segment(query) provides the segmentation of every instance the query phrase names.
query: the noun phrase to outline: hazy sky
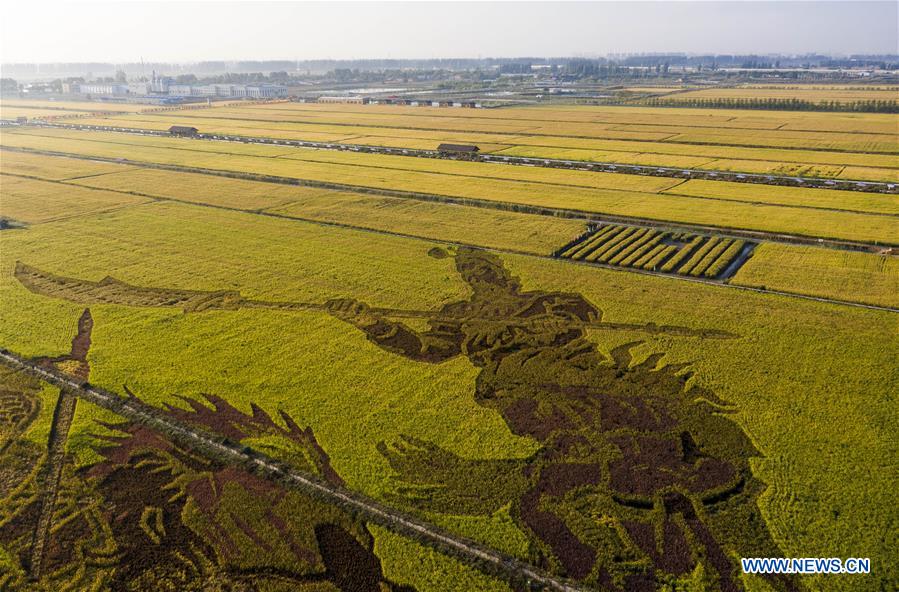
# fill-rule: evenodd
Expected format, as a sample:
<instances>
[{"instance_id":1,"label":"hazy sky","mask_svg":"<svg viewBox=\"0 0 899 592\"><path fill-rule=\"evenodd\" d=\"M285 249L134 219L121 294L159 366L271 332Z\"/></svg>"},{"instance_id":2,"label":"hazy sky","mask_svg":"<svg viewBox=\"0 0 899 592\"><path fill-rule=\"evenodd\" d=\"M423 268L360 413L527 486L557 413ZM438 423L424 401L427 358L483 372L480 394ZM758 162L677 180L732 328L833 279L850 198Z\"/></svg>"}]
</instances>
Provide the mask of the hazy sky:
<instances>
[{"instance_id":1,"label":"hazy sky","mask_svg":"<svg viewBox=\"0 0 899 592\"><path fill-rule=\"evenodd\" d=\"M595 56L613 53L665 52L760 53L897 53L897 1L721 2L717 1L619 2L231 2L47 2L39 0L13 0L4 6L0 42L1 62L152 61L192 62L201 60L359 58L560 56Z\"/></svg>"}]
</instances>

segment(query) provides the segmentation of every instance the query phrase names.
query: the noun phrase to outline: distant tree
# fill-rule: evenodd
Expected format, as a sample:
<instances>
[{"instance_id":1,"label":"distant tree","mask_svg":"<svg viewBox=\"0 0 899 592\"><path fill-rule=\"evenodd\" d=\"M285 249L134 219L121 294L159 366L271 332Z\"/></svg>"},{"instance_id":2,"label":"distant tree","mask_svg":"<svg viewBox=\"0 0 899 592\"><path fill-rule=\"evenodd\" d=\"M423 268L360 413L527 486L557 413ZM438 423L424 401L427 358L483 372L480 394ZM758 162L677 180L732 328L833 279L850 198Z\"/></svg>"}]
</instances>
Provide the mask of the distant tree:
<instances>
[{"instance_id":1,"label":"distant tree","mask_svg":"<svg viewBox=\"0 0 899 592\"><path fill-rule=\"evenodd\" d=\"M117 70L115 74L115 82L118 83L126 83L127 81L126 73L122 70Z\"/></svg>"},{"instance_id":2,"label":"distant tree","mask_svg":"<svg viewBox=\"0 0 899 592\"><path fill-rule=\"evenodd\" d=\"M194 84L198 81L196 75L192 74L182 74L177 76L175 80L177 84Z\"/></svg>"},{"instance_id":3,"label":"distant tree","mask_svg":"<svg viewBox=\"0 0 899 592\"><path fill-rule=\"evenodd\" d=\"M18 89L18 85L17 81L11 78L0 78L0 91L5 92L16 92Z\"/></svg>"}]
</instances>

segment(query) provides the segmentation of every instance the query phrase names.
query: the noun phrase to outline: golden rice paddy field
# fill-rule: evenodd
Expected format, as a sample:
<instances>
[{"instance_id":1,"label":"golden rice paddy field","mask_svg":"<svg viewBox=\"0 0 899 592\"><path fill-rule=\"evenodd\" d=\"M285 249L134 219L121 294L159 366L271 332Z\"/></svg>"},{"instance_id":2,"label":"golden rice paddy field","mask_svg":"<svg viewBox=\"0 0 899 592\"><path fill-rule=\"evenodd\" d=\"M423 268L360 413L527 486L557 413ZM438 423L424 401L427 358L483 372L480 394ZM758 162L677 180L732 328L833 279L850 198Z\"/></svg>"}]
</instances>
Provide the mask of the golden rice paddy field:
<instances>
[{"instance_id":1,"label":"golden rice paddy field","mask_svg":"<svg viewBox=\"0 0 899 592\"><path fill-rule=\"evenodd\" d=\"M556 208L661 221L758 230L879 243L896 243L895 196L875 194L846 195L830 190L796 189L768 191L767 185L749 186L727 183L717 186L685 184L687 195L680 195L673 179L606 173L537 169L513 166L241 144L65 130L25 129L4 133L2 146L112 159L126 157L130 162L279 176L340 186L352 190L396 190L492 203ZM79 182L102 187L115 182L115 176L86 178Z\"/></svg>"},{"instance_id":2,"label":"golden rice paddy field","mask_svg":"<svg viewBox=\"0 0 899 592\"><path fill-rule=\"evenodd\" d=\"M554 106L472 110L366 105L279 103L154 112L84 119L78 123L164 130L173 125L192 125L204 132L249 136L434 150L440 142L476 143L485 152L508 155L775 174L802 174L873 181L896 181L899 175L899 137L895 115L877 114L784 112L707 109Z\"/></svg>"},{"instance_id":3,"label":"golden rice paddy field","mask_svg":"<svg viewBox=\"0 0 899 592\"><path fill-rule=\"evenodd\" d=\"M899 101L899 88L893 86L864 88L845 85L823 86L795 86L754 85L732 88L713 88L694 90L666 97L665 100L675 102L684 100L701 99L795 99L817 103L834 101L838 103L864 101Z\"/></svg>"},{"instance_id":4,"label":"golden rice paddy field","mask_svg":"<svg viewBox=\"0 0 899 592\"><path fill-rule=\"evenodd\" d=\"M481 370L463 355L440 363L422 363L366 338L362 331L325 311L212 310L188 313L176 308L131 306L111 301L90 305L94 325L90 352L91 382L118 391L123 384L148 404L185 406L182 396L198 399L206 393L217 395L243 415L230 415L231 426L254 426L248 418L282 411L300 426L310 427L334 470L350 488L419 515L451 531L529 560L539 560L543 530L533 534L520 514L515 471L545 445L541 439L514 433L500 412L480 402ZM896 561L875 527L890 515L892 485L888 469L895 423L890 407L893 314L745 292L505 253L498 259L524 290L583 296L610 322L724 329L738 336L728 340L595 330L580 344L633 369L627 375L649 372L653 384L665 384L664 365L689 362L697 384L740 412L718 429L738 429L751 461L754 493L739 502L772 542L772 553L863 553L884 566L862 586L844 579L808 578L809 586L827 591L874 590L890 579ZM13 273L16 259L55 274L94 281L110 276L133 285L161 289L236 290L248 298L304 303L352 296L373 306L428 310L471 297L471 288L454 268L454 256L428 256L440 243L179 203L157 202L42 224L4 234L0 300L0 337L5 347L29 356L61 355L68 351L75 322L86 305L28 291ZM241 532L230 516L245 513L265 525L303 507L272 505L275 519L266 514L269 502L251 479L206 464L202 471L185 466L156 507L167 513L173 487L184 487L189 506L213 498L218 513L163 514L185 520L202 544L223 545L196 520L212 520L228 532ZM425 592L504 589L503 584L380 528L370 528L383 577ZM64 492L78 491L80 475L101 474L113 451L98 446L115 417L80 403L68 437L71 462L85 471L65 473ZM241 541L244 557L225 553L215 561L241 568L248 561L286 565L321 564L314 552L297 561L270 553L283 540L276 532ZM396 495L416 475L452 479L443 504L419 510L414 499ZM295 459L299 442L256 432L242 443ZM379 443L400 443L408 436L437 446L401 465ZM115 499L128 471L137 470L145 486L156 472L120 464L119 481L101 481L92 495ZM69 583L118 565L114 560L47 575L55 583ZM136 521L148 512L133 494L117 502ZM590 507L561 513L590 541L579 516L590 516ZM208 494L191 484L211 479L228 486ZM483 507L470 501L487 483L495 484ZM552 363L533 380L562 380ZM156 458L155 441L144 442L139 459ZM633 360L614 349L638 339ZM875 463L867 479L857 479L855 466ZM121 523L112 522L107 536L123 537ZM737 578L738 589L754 589L752 582ZM53 409L48 406L39 417L45 426ZM811 449L817 462L804 462ZM587 575L584 586L599 585Z\"/></svg>"},{"instance_id":5,"label":"golden rice paddy field","mask_svg":"<svg viewBox=\"0 0 899 592\"><path fill-rule=\"evenodd\" d=\"M159 200L198 204L436 240L548 256L585 230L584 222L532 214L498 211L481 207L445 204L366 193L286 185L199 174L144 168L121 164L4 150L0 168L4 216L30 224ZM897 308L895 276L896 257L863 253L766 243L758 249L730 283ZM802 204L826 208L835 202L820 202L821 193L847 207L897 215L899 208L893 196L748 185L709 181L691 180L663 193L686 196L712 196L712 202L755 203L762 193L769 203ZM441 162L456 168L466 163ZM527 168L529 175L541 171Z\"/></svg>"},{"instance_id":6,"label":"golden rice paddy field","mask_svg":"<svg viewBox=\"0 0 899 592\"><path fill-rule=\"evenodd\" d=\"M157 108L153 105L136 103L109 103L89 101L75 101L28 99L12 99L4 98L0 104L0 111L6 119L6 109L26 109L75 112L80 113L102 112L107 113L111 112L132 113Z\"/></svg>"},{"instance_id":7,"label":"golden rice paddy field","mask_svg":"<svg viewBox=\"0 0 899 592\"><path fill-rule=\"evenodd\" d=\"M76 179L60 183L39 176L23 177L7 174L0 175L3 192L3 216L31 225L80 214L117 209L123 206L154 201L171 201L267 214L278 217L320 222L383 232L546 256L585 230L585 224L579 221L466 206L460 206L332 190L280 185L197 174L123 167L121 173L99 172L91 179ZM50 170L64 158L44 157ZM17 169L3 165L1 170L8 173Z\"/></svg>"},{"instance_id":8,"label":"golden rice paddy field","mask_svg":"<svg viewBox=\"0 0 899 592\"><path fill-rule=\"evenodd\" d=\"M899 308L899 259L894 255L882 255L768 243L759 246L749 261L743 265L732 280L733 284L802 293L811 295Z\"/></svg>"},{"instance_id":9,"label":"golden rice paddy field","mask_svg":"<svg viewBox=\"0 0 899 592\"><path fill-rule=\"evenodd\" d=\"M0 347L113 392L128 393L168 417L257 451L391 508L573 580L586 590L879 592L899 579L890 526L895 520L896 342L899 272L896 256L728 236L741 229L880 243L899 243L899 198L891 195L615 174L115 133L4 127L0 141L0 219L17 223L0 227ZM54 387L0 367L0 590L182 590L201 580L208 588L241 590L249 578L265 591L506 592L523 589L346 510L179 444L167 434L80 400L72 410ZM654 135L709 120L717 131L738 122L766 138L777 130L775 114L691 111L665 123L644 120L647 111L559 108L550 112L566 126L641 127L610 132ZM870 576L805 576L780 580L740 575L737 557L870 556ZM544 109L469 112L483 138L549 126ZM275 104L224 108L210 123L245 113L355 118L354 111L327 106ZM406 110L372 107L399 141L428 142L394 119ZM850 137L825 120L795 113L796 132ZM552 215L552 209L624 217L631 222L595 223ZM355 124L272 121L272 126L304 126L337 136ZM457 126L458 112L430 111L427 125ZM857 153L853 166L896 170L886 162ZM34 575L34 549L44 549L44 572ZM42 502L50 504L47 530L39 529ZM879 118L860 117L859 126L878 127ZM854 120L832 113L837 128Z\"/></svg>"},{"instance_id":10,"label":"golden rice paddy field","mask_svg":"<svg viewBox=\"0 0 899 592\"><path fill-rule=\"evenodd\" d=\"M82 215L86 212L101 212L115 210L126 206L149 201L148 199L125 194L93 190L75 186L60 186L56 184L9 176L0 174L0 185L3 197L3 216L18 222L37 223L64 219L74 216Z\"/></svg>"}]
</instances>

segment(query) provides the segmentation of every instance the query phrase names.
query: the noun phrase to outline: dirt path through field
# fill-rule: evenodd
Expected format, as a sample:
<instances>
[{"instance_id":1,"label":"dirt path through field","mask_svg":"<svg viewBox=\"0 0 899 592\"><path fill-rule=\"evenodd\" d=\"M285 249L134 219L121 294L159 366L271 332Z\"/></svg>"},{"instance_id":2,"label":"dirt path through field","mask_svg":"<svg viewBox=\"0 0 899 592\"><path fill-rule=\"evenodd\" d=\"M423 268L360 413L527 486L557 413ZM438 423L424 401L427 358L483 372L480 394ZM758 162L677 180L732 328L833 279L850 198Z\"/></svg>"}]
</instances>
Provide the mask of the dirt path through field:
<instances>
[{"instance_id":1,"label":"dirt path through field","mask_svg":"<svg viewBox=\"0 0 899 592\"><path fill-rule=\"evenodd\" d=\"M30 563L30 577L35 580L40 579L44 559L49 542L59 485L66 460L66 451L68 435L76 409L77 398L70 389L62 387L53 414L48 443L48 451L47 460L39 480L43 488L38 522L33 534ZM91 343L91 334L93 322L89 309L85 309L78 322L78 331L72 342L70 354L54 358L40 358L34 361L37 366L60 372L86 382L90 371L87 356Z\"/></svg>"}]
</instances>

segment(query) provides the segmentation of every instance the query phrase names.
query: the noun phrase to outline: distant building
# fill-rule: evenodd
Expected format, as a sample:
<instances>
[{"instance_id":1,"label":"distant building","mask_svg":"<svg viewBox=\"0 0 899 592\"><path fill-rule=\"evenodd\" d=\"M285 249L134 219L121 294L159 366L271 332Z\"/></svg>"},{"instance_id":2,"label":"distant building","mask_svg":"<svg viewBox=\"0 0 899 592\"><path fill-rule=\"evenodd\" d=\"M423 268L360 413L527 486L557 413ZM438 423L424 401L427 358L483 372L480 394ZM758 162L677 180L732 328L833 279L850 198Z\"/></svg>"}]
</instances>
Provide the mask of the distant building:
<instances>
[{"instance_id":1,"label":"distant building","mask_svg":"<svg viewBox=\"0 0 899 592\"><path fill-rule=\"evenodd\" d=\"M141 95L146 95L150 94L152 86L150 82L132 82L127 84L128 90L130 94Z\"/></svg>"},{"instance_id":2,"label":"distant building","mask_svg":"<svg viewBox=\"0 0 899 592\"><path fill-rule=\"evenodd\" d=\"M369 103L361 97L351 96L323 96L318 98L318 103L330 103L353 104L358 104Z\"/></svg>"},{"instance_id":3,"label":"distant building","mask_svg":"<svg viewBox=\"0 0 899 592\"><path fill-rule=\"evenodd\" d=\"M198 133L198 129L194 127L184 126L171 126L169 129L169 133L174 136L194 136Z\"/></svg>"},{"instance_id":4,"label":"distant building","mask_svg":"<svg viewBox=\"0 0 899 592\"><path fill-rule=\"evenodd\" d=\"M479 148L477 146L473 145L455 144L443 143L438 146L438 152L461 153L467 153L471 154L479 152Z\"/></svg>"},{"instance_id":5,"label":"distant building","mask_svg":"<svg viewBox=\"0 0 899 592\"><path fill-rule=\"evenodd\" d=\"M267 85L253 85L245 87L245 96L248 98L282 98L287 97L288 93L287 87L279 85Z\"/></svg>"},{"instance_id":6,"label":"distant building","mask_svg":"<svg viewBox=\"0 0 899 592\"><path fill-rule=\"evenodd\" d=\"M78 85L78 92L81 94L99 95L122 96L129 94L129 90L128 86L124 84L102 83L87 83Z\"/></svg>"},{"instance_id":7,"label":"distant building","mask_svg":"<svg viewBox=\"0 0 899 592\"><path fill-rule=\"evenodd\" d=\"M170 85L167 90L167 94L175 96L192 96L192 87L189 85L185 85L179 84L177 85Z\"/></svg>"},{"instance_id":8,"label":"distant building","mask_svg":"<svg viewBox=\"0 0 899 592\"><path fill-rule=\"evenodd\" d=\"M283 98L288 96L288 90L286 86L270 84L253 85L225 84L196 85L172 83L171 79L156 76L154 71L151 81L133 82L126 85L122 84L90 83L64 85L63 92L107 96L135 96L148 97L164 95L172 97L193 97L230 99L235 98L255 98L259 99L274 98Z\"/></svg>"}]
</instances>

